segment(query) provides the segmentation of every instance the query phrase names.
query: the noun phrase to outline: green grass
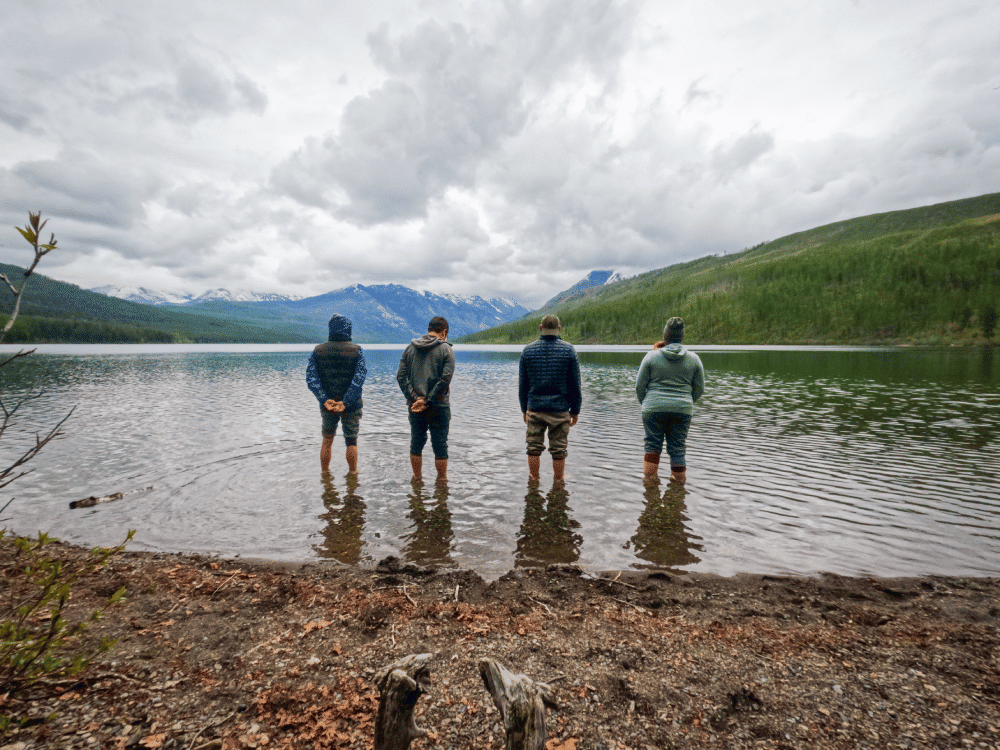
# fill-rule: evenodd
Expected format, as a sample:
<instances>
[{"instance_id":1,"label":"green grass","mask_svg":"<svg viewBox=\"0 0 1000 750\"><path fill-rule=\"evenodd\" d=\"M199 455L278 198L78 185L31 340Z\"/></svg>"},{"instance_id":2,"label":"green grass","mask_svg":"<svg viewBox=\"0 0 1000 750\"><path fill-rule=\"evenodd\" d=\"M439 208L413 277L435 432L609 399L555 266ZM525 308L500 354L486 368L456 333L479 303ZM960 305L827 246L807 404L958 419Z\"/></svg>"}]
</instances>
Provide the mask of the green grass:
<instances>
[{"instance_id":1,"label":"green grass","mask_svg":"<svg viewBox=\"0 0 1000 750\"><path fill-rule=\"evenodd\" d=\"M537 337L540 315L551 311L562 317L564 338L577 343L649 343L660 338L665 320L675 314L686 319L689 343L746 344L979 344L997 342L997 305L1000 298L1000 193L971 199L840 222L789 236L734 255L708 257L654 271L613 285L589 290L550 309L537 311L526 318L461 339L469 343L524 343Z\"/></svg>"}]
</instances>

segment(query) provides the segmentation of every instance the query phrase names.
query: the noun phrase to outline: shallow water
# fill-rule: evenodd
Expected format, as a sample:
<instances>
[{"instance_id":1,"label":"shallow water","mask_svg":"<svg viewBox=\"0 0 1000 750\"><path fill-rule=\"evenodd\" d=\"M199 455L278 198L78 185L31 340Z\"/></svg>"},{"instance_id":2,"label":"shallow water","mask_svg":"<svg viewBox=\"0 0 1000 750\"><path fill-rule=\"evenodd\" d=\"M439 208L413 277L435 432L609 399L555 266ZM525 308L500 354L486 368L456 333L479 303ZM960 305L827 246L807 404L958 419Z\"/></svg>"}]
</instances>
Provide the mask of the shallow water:
<instances>
[{"instance_id":1,"label":"shallow water","mask_svg":"<svg viewBox=\"0 0 1000 750\"><path fill-rule=\"evenodd\" d=\"M662 566L728 574L739 572L905 575L1000 574L1000 356L993 350L825 349L694 347L707 367L707 392L697 407L688 443L688 483L645 489L641 478L642 432L633 380L645 347L580 347L585 401L579 424L571 432L566 489L551 489L551 466L545 457L540 488L528 486L517 387L518 347L457 347L448 488L410 486L405 403L394 380L401 347L365 346L370 374L364 390L359 481L347 482L342 439L335 440L333 478L324 481L318 469L319 408L303 382L308 347L48 347L3 369L5 403L34 386L45 392L22 407L14 432L3 437L4 458L75 407L62 437L30 464L34 472L4 490L15 501L1 516L20 534L43 530L66 540L88 544L113 544L135 527L134 550L191 551L293 560L328 559L371 565L390 553L420 563L471 567L490 579L516 566L574 561L591 570ZM132 491L121 501L70 511L72 499Z\"/></svg>"}]
</instances>

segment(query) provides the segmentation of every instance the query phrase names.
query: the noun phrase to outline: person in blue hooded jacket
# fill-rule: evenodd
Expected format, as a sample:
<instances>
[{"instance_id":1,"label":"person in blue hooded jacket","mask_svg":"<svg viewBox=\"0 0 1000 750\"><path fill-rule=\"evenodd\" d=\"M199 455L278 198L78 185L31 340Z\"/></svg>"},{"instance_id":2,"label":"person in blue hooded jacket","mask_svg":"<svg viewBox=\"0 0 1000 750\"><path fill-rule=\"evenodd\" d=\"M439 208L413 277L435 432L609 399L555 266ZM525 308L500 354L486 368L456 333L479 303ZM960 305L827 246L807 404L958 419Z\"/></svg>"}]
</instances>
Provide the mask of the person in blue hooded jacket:
<instances>
[{"instance_id":1,"label":"person in blue hooded jacket","mask_svg":"<svg viewBox=\"0 0 1000 750\"><path fill-rule=\"evenodd\" d=\"M684 335L684 321L677 316L668 320L664 330L664 340L654 345L654 350L647 354L640 365L636 380L636 395L642 407L642 417L645 434L644 445L644 478L656 481L664 441L670 458L671 479L683 483L686 478L686 440L692 417L694 404L704 392L704 368L699 357L682 346Z\"/></svg>"},{"instance_id":2,"label":"person in blue hooded jacket","mask_svg":"<svg viewBox=\"0 0 1000 750\"><path fill-rule=\"evenodd\" d=\"M362 388L367 372L362 348L351 341L352 327L351 321L343 315L334 314L329 321L329 340L315 347L310 357L306 372L307 385L318 401L322 422L322 444L320 454L321 470L328 474L332 453L332 445L339 424L343 425L349 475L357 475L358 449L357 444L362 413Z\"/></svg>"}]
</instances>

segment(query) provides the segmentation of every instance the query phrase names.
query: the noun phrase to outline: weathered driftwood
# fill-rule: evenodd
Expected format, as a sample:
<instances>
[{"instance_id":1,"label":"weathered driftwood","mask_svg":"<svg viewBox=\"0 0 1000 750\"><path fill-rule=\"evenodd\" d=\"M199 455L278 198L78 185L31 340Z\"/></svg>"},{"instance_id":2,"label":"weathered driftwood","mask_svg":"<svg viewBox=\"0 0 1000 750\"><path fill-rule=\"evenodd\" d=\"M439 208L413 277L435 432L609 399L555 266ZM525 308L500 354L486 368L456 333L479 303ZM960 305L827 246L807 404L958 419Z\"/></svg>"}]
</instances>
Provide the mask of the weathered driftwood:
<instances>
[{"instance_id":1,"label":"weathered driftwood","mask_svg":"<svg viewBox=\"0 0 1000 750\"><path fill-rule=\"evenodd\" d=\"M416 702L430 684L430 674L427 665L435 654L429 653L406 656L398 661L379 670L373 679L380 692L380 696L375 725L374 750L407 750L414 739L425 736L428 732L416 726L414 715Z\"/></svg>"},{"instance_id":2,"label":"weathered driftwood","mask_svg":"<svg viewBox=\"0 0 1000 750\"><path fill-rule=\"evenodd\" d=\"M153 486L133 490L126 493L120 492L98 497L99 496L92 496L83 499L69 502L70 509L91 507L97 504L115 501L123 498L127 495L153 490Z\"/></svg>"},{"instance_id":3,"label":"weathered driftwood","mask_svg":"<svg viewBox=\"0 0 1000 750\"><path fill-rule=\"evenodd\" d=\"M523 674L514 674L497 661L484 659L479 661L478 666L481 677L502 718L506 736L506 750L543 750L547 737L545 706L556 708L557 704L552 697L550 686L544 683L535 682Z\"/></svg>"}]
</instances>

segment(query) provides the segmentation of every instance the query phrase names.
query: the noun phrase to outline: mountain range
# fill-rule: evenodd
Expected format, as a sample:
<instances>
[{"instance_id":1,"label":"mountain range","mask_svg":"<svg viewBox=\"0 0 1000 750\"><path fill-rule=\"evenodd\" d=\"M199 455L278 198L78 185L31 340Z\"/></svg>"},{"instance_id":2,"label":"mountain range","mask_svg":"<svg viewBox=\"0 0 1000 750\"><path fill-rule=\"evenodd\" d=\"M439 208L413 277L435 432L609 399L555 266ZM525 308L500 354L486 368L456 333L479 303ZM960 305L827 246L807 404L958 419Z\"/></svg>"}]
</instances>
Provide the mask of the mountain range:
<instances>
[{"instance_id":1,"label":"mountain range","mask_svg":"<svg viewBox=\"0 0 1000 750\"><path fill-rule=\"evenodd\" d=\"M199 295L151 289L144 287L105 285L90 289L90 291L112 297L142 304L159 305L184 305L215 301L232 302L273 302L290 301L302 299L302 295L294 296L254 292L242 290L232 291L220 288L209 290Z\"/></svg>"},{"instance_id":2,"label":"mountain range","mask_svg":"<svg viewBox=\"0 0 1000 750\"><path fill-rule=\"evenodd\" d=\"M424 333L431 317L442 315L449 321L451 336L455 337L484 330L524 316L530 311L511 299L431 293L418 291L397 284L369 285L354 284L322 295L304 297L215 289L197 296L138 287L101 286L89 291L147 305L182 307L190 313L218 318L245 321L258 326L291 327L308 332L307 337L320 341L326 339L326 325L332 312L340 313L352 320L354 341L373 343L403 343Z\"/></svg>"}]
</instances>

